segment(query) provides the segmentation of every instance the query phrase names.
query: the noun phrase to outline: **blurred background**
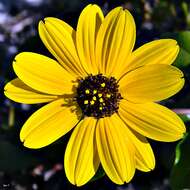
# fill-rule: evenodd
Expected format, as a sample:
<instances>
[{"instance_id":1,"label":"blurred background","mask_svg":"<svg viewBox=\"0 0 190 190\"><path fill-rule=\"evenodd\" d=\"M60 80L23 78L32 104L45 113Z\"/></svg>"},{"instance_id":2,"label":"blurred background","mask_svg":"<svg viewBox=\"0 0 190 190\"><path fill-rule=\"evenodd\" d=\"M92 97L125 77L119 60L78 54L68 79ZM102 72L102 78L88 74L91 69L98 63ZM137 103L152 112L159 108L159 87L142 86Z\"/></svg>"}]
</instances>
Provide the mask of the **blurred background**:
<instances>
[{"instance_id":1,"label":"blurred background","mask_svg":"<svg viewBox=\"0 0 190 190\"><path fill-rule=\"evenodd\" d=\"M190 189L190 138L188 133L181 142L169 143L163 143L150 141L154 151L157 163L154 171L148 173L136 172L135 176L129 185L118 186L112 183L104 174L103 170L100 168L96 176L86 185L80 188L72 186L65 177L63 163L64 150L70 134L68 134L50 146L37 150L31 150L23 147L19 140L19 131L25 121L41 105L32 105L18 104L7 99L3 94L3 87L7 82L15 77L12 67L12 62L15 55L19 52L28 51L40 53L52 57L45 48L40 39L38 33L38 22L45 17L50 16L56 17L62 19L75 28L81 11L88 3L95 3L100 5L105 14L113 8L117 6L122 6L130 10L135 19L137 27L137 37L136 48L145 43L155 39L164 38L173 38L177 40L181 49L178 57L174 64L185 73L186 82L185 86L181 92L169 99L161 103L172 109L180 115L186 124L187 130L190 123L190 37L190 1L176 0L105 0L97 1L81 0L0 0L0 86L1 90L0 99L0 190L73 190L77 189L86 190L91 189L100 190L177 190Z\"/></svg>"}]
</instances>

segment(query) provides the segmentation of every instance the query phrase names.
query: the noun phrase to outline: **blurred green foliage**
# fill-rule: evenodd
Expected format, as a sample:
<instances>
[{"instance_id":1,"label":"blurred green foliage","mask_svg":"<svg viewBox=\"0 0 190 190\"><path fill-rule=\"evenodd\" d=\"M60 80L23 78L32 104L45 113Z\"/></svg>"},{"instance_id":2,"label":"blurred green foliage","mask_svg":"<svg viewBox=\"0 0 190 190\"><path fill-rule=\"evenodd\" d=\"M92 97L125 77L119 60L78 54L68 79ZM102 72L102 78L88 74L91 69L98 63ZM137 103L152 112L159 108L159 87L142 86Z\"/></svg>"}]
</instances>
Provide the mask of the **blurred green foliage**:
<instances>
[{"instance_id":1,"label":"blurred green foliage","mask_svg":"<svg viewBox=\"0 0 190 190\"><path fill-rule=\"evenodd\" d=\"M173 64L174 65L179 68L184 69L190 65L190 31L181 31L183 32L167 33L163 34L162 36L166 38L166 37L168 38L172 38L176 40L177 40L178 43L180 47L180 51L177 58Z\"/></svg>"},{"instance_id":2,"label":"blurred green foliage","mask_svg":"<svg viewBox=\"0 0 190 190\"><path fill-rule=\"evenodd\" d=\"M175 190L189 189L190 187L190 149L190 134L186 134L183 140L181 140L178 144L176 148L176 155L174 165L172 169L170 180L171 182L172 189Z\"/></svg>"}]
</instances>

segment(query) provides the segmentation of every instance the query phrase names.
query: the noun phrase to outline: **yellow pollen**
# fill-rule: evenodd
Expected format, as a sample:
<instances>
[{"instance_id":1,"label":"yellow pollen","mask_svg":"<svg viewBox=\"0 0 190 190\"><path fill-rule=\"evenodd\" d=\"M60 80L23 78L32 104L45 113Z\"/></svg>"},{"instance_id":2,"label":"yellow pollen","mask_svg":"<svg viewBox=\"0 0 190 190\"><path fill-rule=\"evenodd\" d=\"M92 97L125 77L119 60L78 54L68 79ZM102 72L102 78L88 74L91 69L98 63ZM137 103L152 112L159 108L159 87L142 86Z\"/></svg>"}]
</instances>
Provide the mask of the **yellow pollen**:
<instances>
[{"instance_id":1,"label":"yellow pollen","mask_svg":"<svg viewBox=\"0 0 190 190\"><path fill-rule=\"evenodd\" d=\"M102 94L100 93L99 92L98 97L102 97Z\"/></svg>"},{"instance_id":2,"label":"yellow pollen","mask_svg":"<svg viewBox=\"0 0 190 190\"><path fill-rule=\"evenodd\" d=\"M90 102L91 105L94 105L95 103L94 99L93 101L92 99Z\"/></svg>"},{"instance_id":3,"label":"yellow pollen","mask_svg":"<svg viewBox=\"0 0 190 190\"><path fill-rule=\"evenodd\" d=\"M96 100L97 99L96 96L93 96L93 100Z\"/></svg>"},{"instance_id":4,"label":"yellow pollen","mask_svg":"<svg viewBox=\"0 0 190 190\"><path fill-rule=\"evenodd\" d=\"M97 90L93 90L93 94L96 94L97 92Z\"/></svg>"},{"instance_id":5,"label":"yellow pollen","mask_svg":"<svg viewBox=\"0 0 190 190\"><path fill-rule=\"evenodd\" d=\"M89 94L90 92L89 88L88 90L87 88L85 91L86 94Z\"/></svg>"},{"instance_id":6,"label":"yellow pollen","mask_svg":"<svg viewBox=\"0 0 190 190\"><path fill-rule=\"evenodd\" d=\"M101 87L105 87L105 83L103 83L102 82Z\"/></svg>"},{"instance_id":7,"label":"yellow pollen","mask_svg":"<svg viewBox=\"0 0 190 190\"><path fill-rule=\"evenodd\" d=\"M106 94L106 97L109 98L111 97L111 94Z\"/></svg>"},{"instance_id":8,"label":"yellow pollen","mask_svg":"<svg viewBox=\"0 0 190 190\"><path fill-rule=\"evenodd\" d=\"M85 99L84 104L88 104L88 100L86 100Z\"/></svg>"},{"instance_id":9,"label":"yellow pollen","mask_svg":"<svg viewBox=\"0 0 190 190\"><path fill-rule=\"evenodd\" d=\"M99 102L104 102L103 98L101 98L100 97Z\"/></svg>"},{"instance_id":10,"label":"yellow pollen","mask_svg":"<svg viewBox=\"0 0 190 190\"><path fill-rule=\"evenodd\" d=\"M102 110L103 108L104 107L99 107L99 110Z\"/></svg>"}]
</instances>

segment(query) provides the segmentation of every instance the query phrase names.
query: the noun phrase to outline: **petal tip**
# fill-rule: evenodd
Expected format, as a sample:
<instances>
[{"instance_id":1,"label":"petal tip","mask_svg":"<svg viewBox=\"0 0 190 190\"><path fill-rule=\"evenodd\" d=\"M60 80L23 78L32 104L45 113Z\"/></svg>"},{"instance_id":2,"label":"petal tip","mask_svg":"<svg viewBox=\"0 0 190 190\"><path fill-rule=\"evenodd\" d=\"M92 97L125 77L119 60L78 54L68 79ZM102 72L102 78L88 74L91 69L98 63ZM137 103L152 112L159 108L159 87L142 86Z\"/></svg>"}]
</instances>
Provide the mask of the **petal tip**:
<instances>
[{"instance_id":1,"label":"petal tip","mask_svg":"<svg viewBox=\"0 0 190 190\"><path fill-rule=\"evenodd\" d=\"M44 19L39 21L38 26L39 33L42 33L40 32L45 26L45 17Z\"/></svg>"},{"instance_id":2,"label":"petal tip","mask_svg":"<svg viewBox=\"0 0 190 190\"><path fill-rule=\"evenodd\" d=\"M178 43L175 39L169 38L165 38L167 39L159 39L163 41L163 40L167 43L171 43L169 44L174 46L178 45Z\"/></svg>"},{"instance_id":3,"label":"petal tip","mask_svg":"<svg viewBox=\"0 0 190 190\"><path fill-rule=\"evenodd\" d=\"M8 90L4 88L4 94L6 97L7 98L11 100L11 97L9 95ZM5 85L5 87L6 87L6 86Z\"/></svg>"},{"instance_id":4,"label":"petal tip","mask_svg":"<svg viewBox=\"0 0 190 190\"><path fill-rule=\"evenodd\" d=\"M22 129L21 129L19 137L20 137L20 141L24 143L25 139L25 137L22 132Z\"/></svg>"},{"instance_id":5,"label":"petal tip","mask_svg":"<svg viewBox=\"0 0 190 190\"><path fill-rule=\"evenodd\" d=\"M25 139L23 142L22 142L24 147L31 149L37 149L41 147L36 147L31 145L33 144L27 142Z\"/></svg>"},{"instance_id":6,"label":"petal tip","mask_svg":"<svg viewBox=\"0 0 190 190\"><path fill-rule=\"evenodd\" d=\"M149 166L149 171L153 171L155 168L155 164L156 166L155 161L154 164L153 162L151 166Z\"/></svg>"},{"instance_id":7,"label":"petal tip","mask_svg":"<svg viewBox=\"0 0 190 190\"><path fill-rule=\"evenodd\" d=\"M178 53L179 55L180 47L177 42L176 40L176 56L175 58L176 60Z\"/></svg>"},{"instance_id":8,"label":"petal tip","mask_svg":"<svg viewBox=\"0 0 190 190\"><path fill-rule=\"evenodd\" d=\"M8 89L9 85L9 81L4 87L4 95Z\"/></svg>"},{"instance_id":9,"label":"petal tip","mask_svg":"<svg viewBox=\"0 0 190 190\"><path fill-rule=\"evenodd\" d=\"M51 17L45 17L43 20L43 24L46 25L44 24L50 23L50 24L55 21L60 21L60 19L59 18ZM62 20L61 19L61 21L62 21Z\"/></svg>"}]
</instances>

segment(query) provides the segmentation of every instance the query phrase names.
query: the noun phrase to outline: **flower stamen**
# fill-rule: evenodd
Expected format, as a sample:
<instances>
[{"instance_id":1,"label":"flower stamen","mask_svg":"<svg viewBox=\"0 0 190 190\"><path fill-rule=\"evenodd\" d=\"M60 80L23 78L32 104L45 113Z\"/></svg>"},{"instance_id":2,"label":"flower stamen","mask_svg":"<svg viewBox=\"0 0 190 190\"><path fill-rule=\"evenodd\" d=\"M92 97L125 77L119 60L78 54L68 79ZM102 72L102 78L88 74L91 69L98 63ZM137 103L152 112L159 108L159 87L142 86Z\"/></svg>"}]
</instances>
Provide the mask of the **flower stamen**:
<instances>
[{"instance_id":1,"label":"flower stamen","mask_svg":"<svg viewBox=\"0 0 190 190\"><path fill-rule=\"evenodd\" d=\"M117 112L119 104L120 99L122 99L121 95L118 90L118 85L116 79L113 77L108 78L102 75L103 74L99 74L97 75L90 75L83 79L79 81L79 85L77 89L77 95L76 100L82 111L84 116L89 116L97 118L101 118L110 116L114 113Z\"/></svg>"}]
</instances>

